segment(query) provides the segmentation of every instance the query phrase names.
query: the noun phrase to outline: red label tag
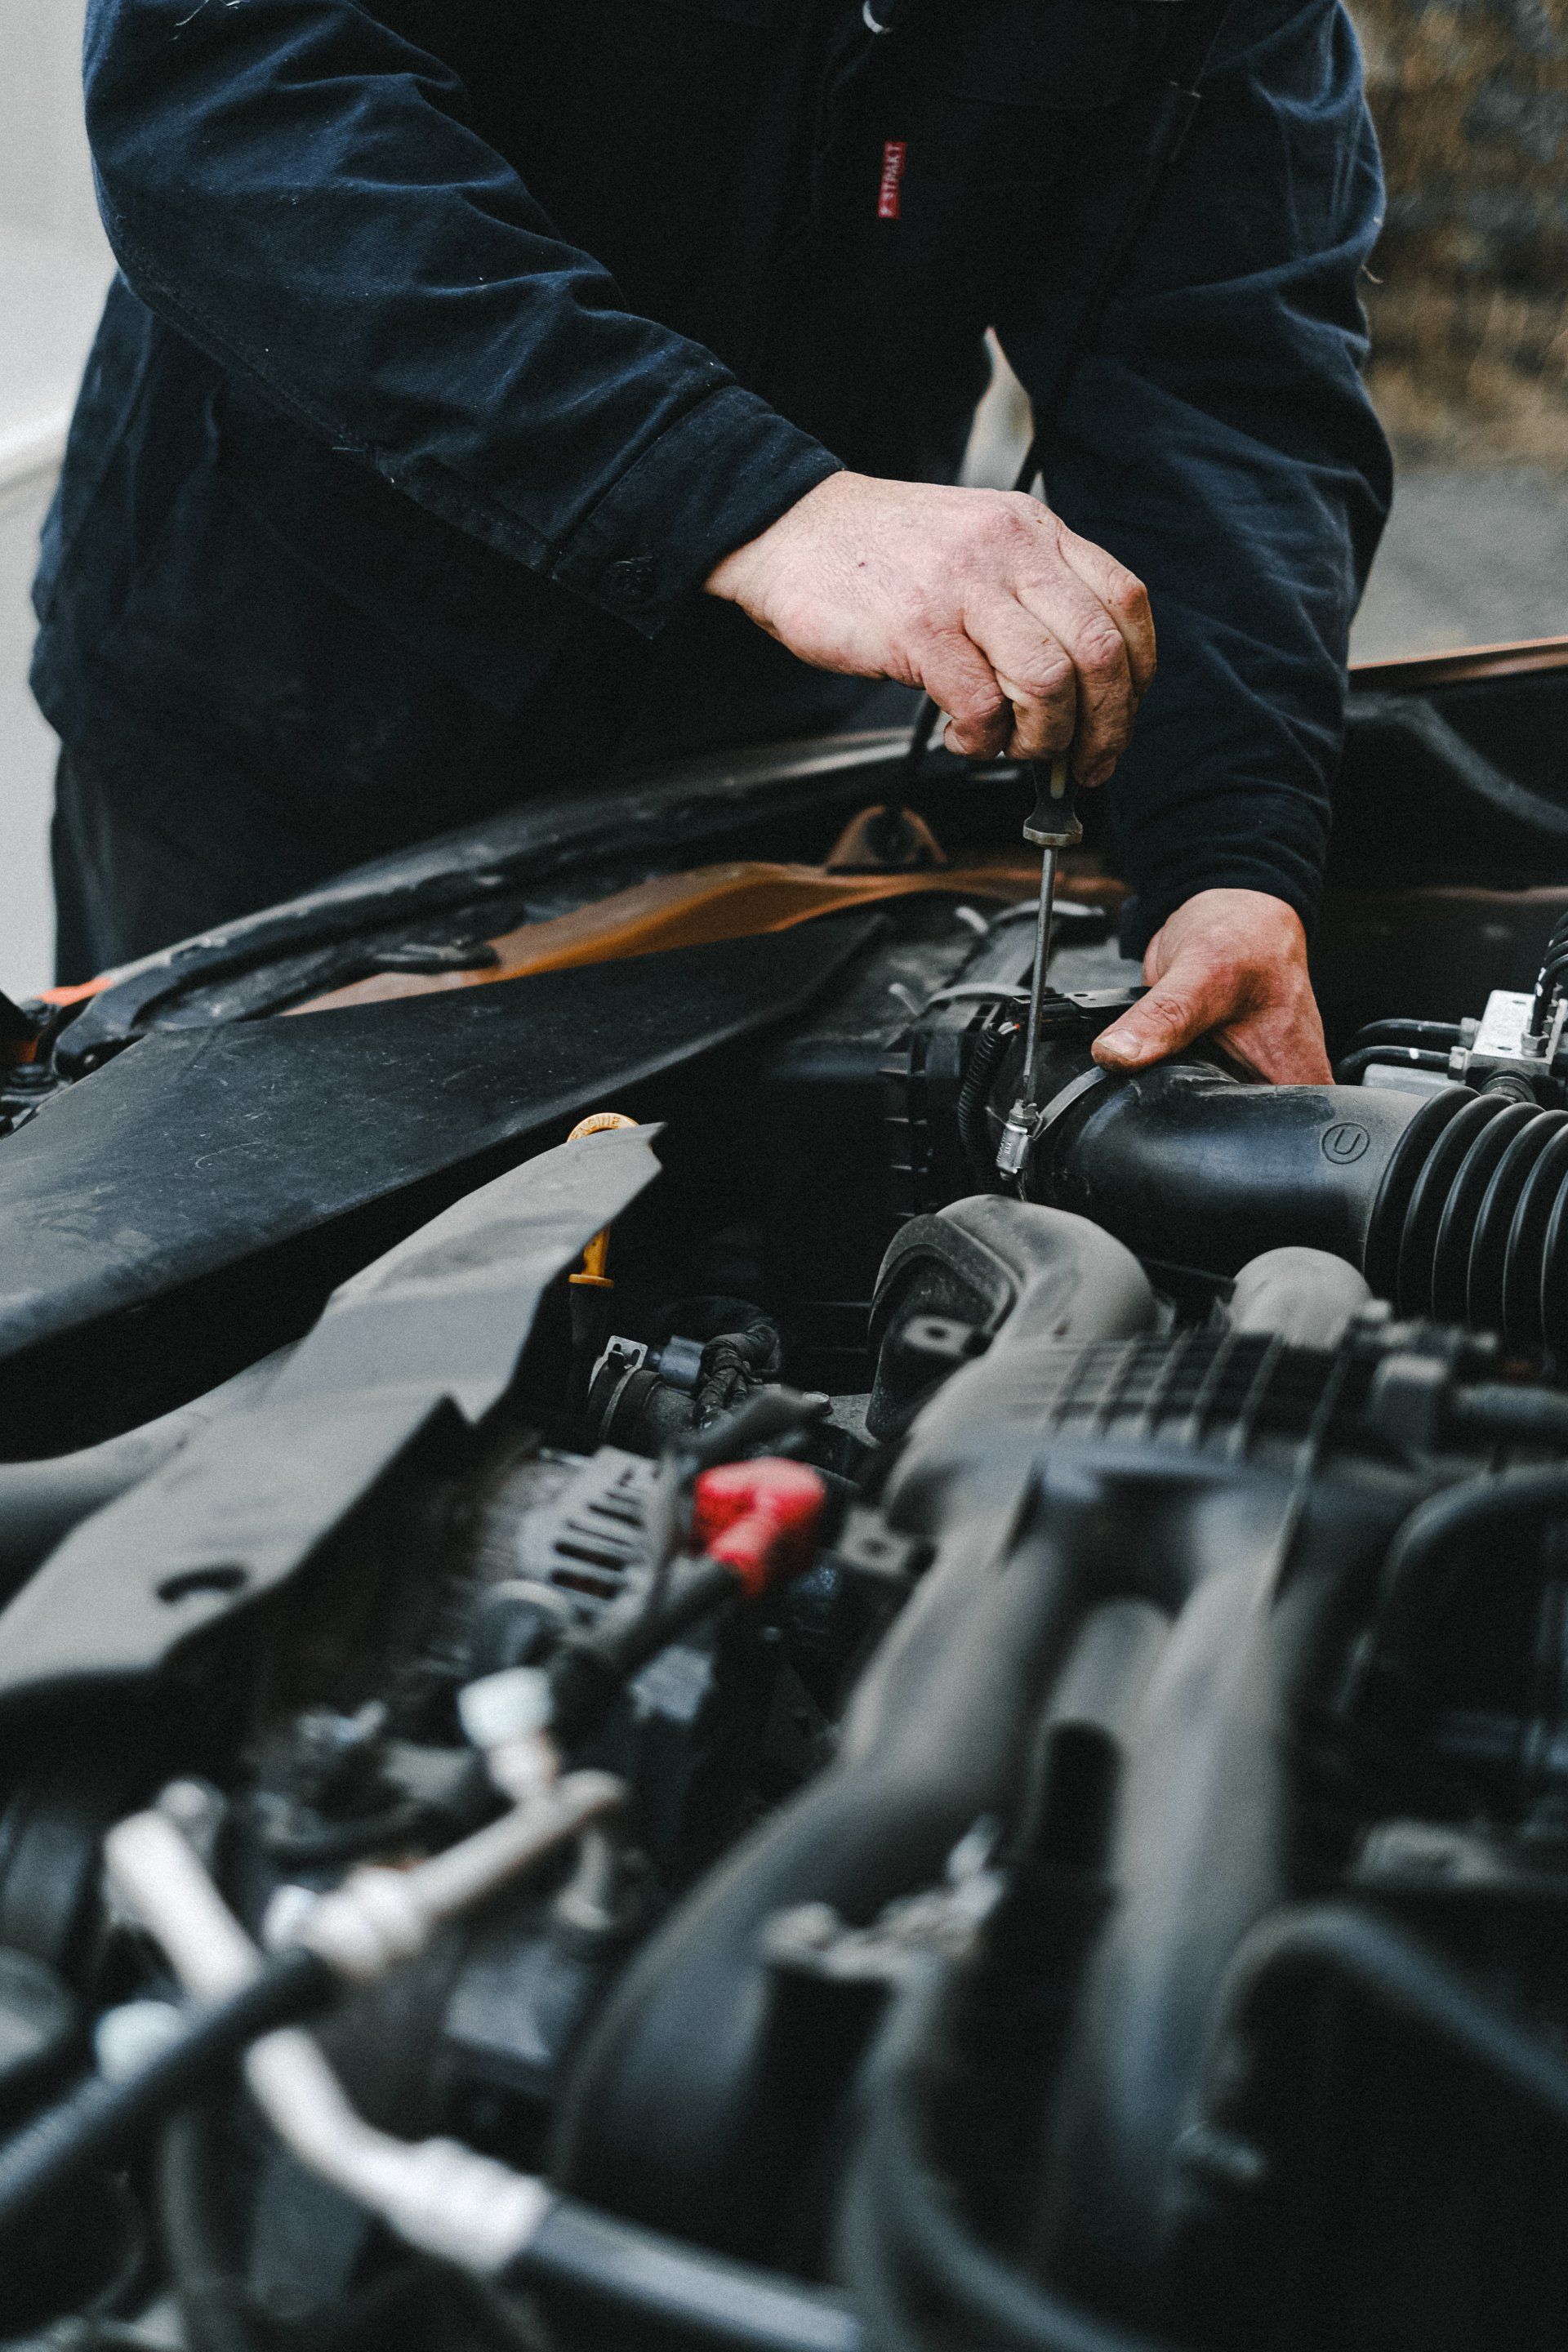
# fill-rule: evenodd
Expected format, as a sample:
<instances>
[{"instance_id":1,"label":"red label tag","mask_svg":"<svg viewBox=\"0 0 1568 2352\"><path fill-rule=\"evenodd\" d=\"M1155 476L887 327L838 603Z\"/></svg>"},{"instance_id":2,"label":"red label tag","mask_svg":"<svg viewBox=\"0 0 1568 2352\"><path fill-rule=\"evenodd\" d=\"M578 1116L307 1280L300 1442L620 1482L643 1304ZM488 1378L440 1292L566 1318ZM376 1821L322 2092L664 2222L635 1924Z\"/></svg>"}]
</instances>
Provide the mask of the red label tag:
<instances>
[{"instance_id":1,"label":"red label tag","mask_svg":"<svg viewBox=\"0 0 1568 2352\"><path fill-rule=\"evenodd\" d=\"M887 141L884 146L878 204L878 218L885 220L896 220L901 215L901 183L907 158L907 142L902 141Z\"/></svg>"}]
</instances>

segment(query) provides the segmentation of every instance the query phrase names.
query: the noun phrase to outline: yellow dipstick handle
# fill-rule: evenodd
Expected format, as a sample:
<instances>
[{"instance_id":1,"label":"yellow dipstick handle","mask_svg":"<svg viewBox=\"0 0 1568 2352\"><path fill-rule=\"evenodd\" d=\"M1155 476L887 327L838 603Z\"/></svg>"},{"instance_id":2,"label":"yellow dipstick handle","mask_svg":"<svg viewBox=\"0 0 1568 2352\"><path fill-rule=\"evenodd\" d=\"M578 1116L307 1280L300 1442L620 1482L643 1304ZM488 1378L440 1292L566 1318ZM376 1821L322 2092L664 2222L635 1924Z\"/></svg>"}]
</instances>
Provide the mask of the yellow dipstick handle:
<instances>
[{"instance_id":1,"label":"yellow dipstick handle","mask_svg":"<svg viewBox=\"0 0 1568 2352\"><path fill-rule=\"evenodd\" d=\"M574 1286L596 1287L608 1290L615 1286L606 1273L611 1231L606 1227L595 1235L584 1251L582 1269L569 1276L569 1283ZM596 1133L633 1128L638 1123L626 1115L608 1111L593 1114L577 1124L567 1139L569 1144Z\"/></svg>"}]
</instances>

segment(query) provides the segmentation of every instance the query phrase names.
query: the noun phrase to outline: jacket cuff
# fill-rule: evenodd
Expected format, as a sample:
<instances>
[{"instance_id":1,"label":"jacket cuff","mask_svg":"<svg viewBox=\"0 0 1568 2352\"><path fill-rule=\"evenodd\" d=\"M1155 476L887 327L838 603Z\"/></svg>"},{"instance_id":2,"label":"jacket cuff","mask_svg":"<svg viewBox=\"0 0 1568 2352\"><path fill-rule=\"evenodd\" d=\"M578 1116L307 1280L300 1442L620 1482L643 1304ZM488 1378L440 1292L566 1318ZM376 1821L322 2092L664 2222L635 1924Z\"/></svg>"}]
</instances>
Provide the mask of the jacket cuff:
<instances>
[{"instance_id":1,"label":"jacket cuff","mask_svg":"<svg viewBox=\"0 0 1568 2352\"><path fill-rule=\"evenodd\" d=\"M1312 823L1307 810L1261 798L1239 835L1218 831L1185 853L1159 854L1152 844L1140 845L1141 855L1127 859L1136 893L1124 906L1120 927L1121 950L1125 957L1141 960L1153 936L1175 909L1201 891L1217 888L1247 889L1267 894L1292 906L1310 936L1318 916L1327 828ZM1259 814L1275 816L1276 827L1261 832L1257 821Z\"/></svg>"},{"instance_id":2,"label":"jacket cuff","mask_svg":"<svg viewBox=\"0 0 1568 2352\"><path fill-rule=\"evenodd\" d=\"M732 383L714 391L659 436L605 493L562 548L551 571L552 579L652 637L682 600L699 589L723 557L758 535L816 486L841 468L841 461L752 394Z\"/></svg>"}]
</instances>

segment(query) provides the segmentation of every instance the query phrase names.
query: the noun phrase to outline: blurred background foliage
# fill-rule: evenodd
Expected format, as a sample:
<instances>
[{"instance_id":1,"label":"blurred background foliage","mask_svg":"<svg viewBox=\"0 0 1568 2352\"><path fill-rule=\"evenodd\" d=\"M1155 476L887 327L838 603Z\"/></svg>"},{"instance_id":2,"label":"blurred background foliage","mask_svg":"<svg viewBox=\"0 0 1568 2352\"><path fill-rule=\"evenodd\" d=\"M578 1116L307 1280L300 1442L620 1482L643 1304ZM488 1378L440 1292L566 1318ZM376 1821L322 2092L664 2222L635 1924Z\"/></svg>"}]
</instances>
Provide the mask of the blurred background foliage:
<instances>
[{"instance_id":1,"label":"blurred background foliage","mask_svg":"<svg viewBox=\"0 0 1568 2352\"><path fill-rule=\"evenodd\" d=\"M1349 0L1365 47L1369 94L1383 145L1388 186L1386 224L1365 292L1374 339L1370 384L1402 461L1408 466L1531 466L1568 473L1568 0Z\"/></svg>"}]
</instances>

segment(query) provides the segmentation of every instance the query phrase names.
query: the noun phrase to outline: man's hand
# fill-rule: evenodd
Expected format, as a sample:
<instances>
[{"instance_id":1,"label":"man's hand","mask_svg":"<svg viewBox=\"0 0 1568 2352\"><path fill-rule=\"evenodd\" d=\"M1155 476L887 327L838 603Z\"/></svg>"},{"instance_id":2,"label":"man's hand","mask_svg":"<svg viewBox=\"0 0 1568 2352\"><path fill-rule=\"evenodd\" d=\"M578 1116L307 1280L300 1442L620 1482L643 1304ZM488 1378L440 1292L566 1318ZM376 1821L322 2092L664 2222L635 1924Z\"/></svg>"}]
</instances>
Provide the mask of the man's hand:
<instances>
[{"instance_id":1,"label":"man's hand","mask_svg":"<svg viewBox=\"0 0 1568 2352\"><path fill-rule=\"evenodd\" d=\"M947 748L970 756L1047 757L1071 747L1074 774L1083 785L1103 784L1126 746L1138 705L1154 672L1154 633L1142 584L1102 550L1075 534L1030 496L898 482L843 472L820 484L759 537L727 556L705 583L709 593L733 602L804 661L822 669L921 686L948 715Z\"/></svg>"},{"instance_id":2,"label":"man's hand","mask_svg":"<svg viewBox=\"0 0 1568 2352\"><path fill-rule=\"evenodd\" d=\"M1243 889L1214 889L1198 893L1176 910L1150 942L1142 969L1151 992L1095 1041L1094 1058L1111 1070L1134 1070L1179 1051L1200 1036L1210 1033L1231 1056L1274 1084L1325 1084L1331 1079L1321 1020L1309 977L1304 927L1290 906L1267 894Z\"/></svg>"}]
</instances>

